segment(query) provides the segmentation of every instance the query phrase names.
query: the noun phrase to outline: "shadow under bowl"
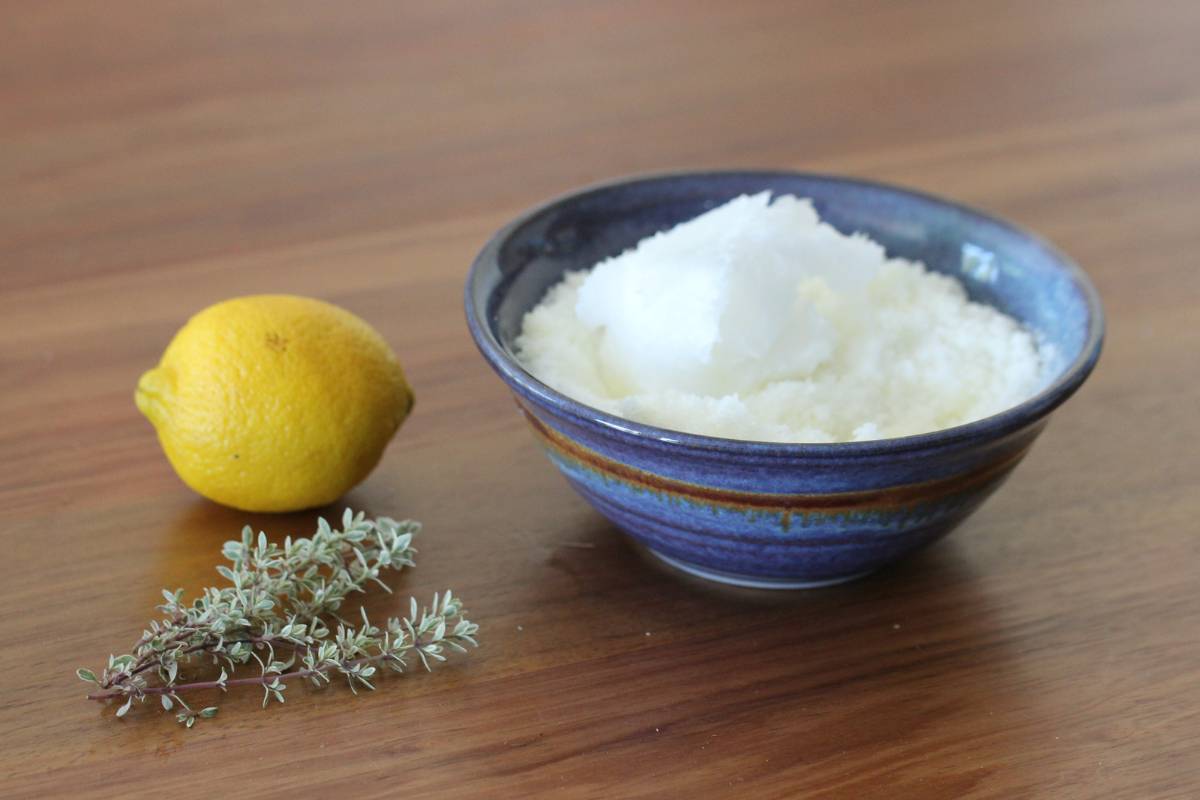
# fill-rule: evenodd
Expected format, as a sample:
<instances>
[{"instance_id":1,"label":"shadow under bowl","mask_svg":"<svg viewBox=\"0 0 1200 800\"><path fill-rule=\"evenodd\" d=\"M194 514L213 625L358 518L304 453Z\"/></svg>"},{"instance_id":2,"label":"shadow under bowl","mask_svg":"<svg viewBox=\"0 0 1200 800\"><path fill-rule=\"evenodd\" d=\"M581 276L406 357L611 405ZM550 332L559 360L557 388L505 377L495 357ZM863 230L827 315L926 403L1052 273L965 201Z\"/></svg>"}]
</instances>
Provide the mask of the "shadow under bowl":
<instances>
[{"instance_id":1,"label":"shadow under bowl","mask_svg":"<svg viewBox=\"0 0 1200 800\"><path fill-rule=\"evenodd\" d=\"M1028 451L1052 412L1082 384L1098 360L1103 338L1103 316L1098 295L1084 273L1065 256L1034 235L978 211L917 192L856 179L777 171L677 173L625 179L572 193L525 213L496 233L477 256L467 280L465 296L467 323L481 353L510 388L547 454L574 488L603 515L665 562L702 577L745 586L789 588L826 585L858 577L948 533L996 490ZM1037 336L1048 368L1044 388L1025 402L983 420L926 434L864 442L819 444L753 442L689 434L636 423L589 407L548 387L525 370L513 353L523 318L568 271L586 269L635 245L639 240L694 217L737 196L765 191L811 199L822 219L844 233L862 232L883 245L890 256L923 262L929 269L957 277L973 300L993 306L1021 322Z\"/></svg>"}]
</instances>

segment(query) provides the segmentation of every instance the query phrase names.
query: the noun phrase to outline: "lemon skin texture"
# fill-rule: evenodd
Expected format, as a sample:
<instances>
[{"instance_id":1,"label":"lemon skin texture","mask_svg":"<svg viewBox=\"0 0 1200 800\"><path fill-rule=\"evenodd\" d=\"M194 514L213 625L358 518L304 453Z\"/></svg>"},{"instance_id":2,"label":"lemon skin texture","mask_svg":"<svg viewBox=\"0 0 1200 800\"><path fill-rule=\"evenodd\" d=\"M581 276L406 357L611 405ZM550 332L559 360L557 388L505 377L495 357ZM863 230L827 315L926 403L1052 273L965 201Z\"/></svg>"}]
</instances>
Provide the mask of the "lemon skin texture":
<instances>
[{"instance_id":1,"label":"lemon skin texture","mask_svg":"<svg viewBox=\"0 0 1200 800\"><path fill-rule=\"evenodd\" d=\"M413 396L398 360L382 337L362 319L339 307L315 299L286 295L262 295L230 299L207 308L192 317L170 342L158 366L141 376L134 396L138 408L154 425L162 448L177 474L192 489L213 501L245 511L283 512L329 504L364 479L379 462L384 449L413 406Z\"/></svg>"}]
</instances>

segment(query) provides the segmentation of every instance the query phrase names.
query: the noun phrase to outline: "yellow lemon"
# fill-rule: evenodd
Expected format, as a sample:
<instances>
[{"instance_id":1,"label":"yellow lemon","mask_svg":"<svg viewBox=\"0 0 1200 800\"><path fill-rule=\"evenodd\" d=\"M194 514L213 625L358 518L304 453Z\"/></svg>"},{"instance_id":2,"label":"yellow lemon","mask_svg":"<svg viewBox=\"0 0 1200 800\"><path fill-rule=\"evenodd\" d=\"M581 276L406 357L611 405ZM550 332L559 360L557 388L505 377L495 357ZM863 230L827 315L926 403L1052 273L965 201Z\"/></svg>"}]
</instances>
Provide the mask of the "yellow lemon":
<instances>
[{"instance_id":1,"label":"yellow lemon","mask_svg":"<svg viewBox=\"0 0 1200 800\"><path fill-rule=\"evenodd\" d=\"M154 425L165 454L181 479L196 492L219 503L248 511L292 511L330 503L364 479L378 462L387 443L410 412L414 400L397 359L383 338L362 319L339 307L313 299L282 294L235 298L209 307L191 318L170 342L158 366L141 376L134 398L139 409Z\"/></svg>"}]
</instances>

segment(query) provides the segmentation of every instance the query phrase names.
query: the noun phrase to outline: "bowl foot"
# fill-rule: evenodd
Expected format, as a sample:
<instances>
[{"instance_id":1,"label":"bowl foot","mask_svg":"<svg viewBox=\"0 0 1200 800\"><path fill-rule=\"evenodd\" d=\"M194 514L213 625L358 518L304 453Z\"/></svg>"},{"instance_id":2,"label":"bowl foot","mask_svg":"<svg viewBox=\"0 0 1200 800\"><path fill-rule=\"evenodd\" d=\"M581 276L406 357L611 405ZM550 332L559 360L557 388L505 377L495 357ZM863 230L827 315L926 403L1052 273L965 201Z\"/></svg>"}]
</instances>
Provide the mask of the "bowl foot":
<instances>
[{"instance_id":1,"label":"bowl foot","mask_svg":"<svg viewBox=\"0 0 1200 800\"><path fill-rule=\"evenodd\" d=\"M840 584L861 578L875 570L868 570L843 576L814 580L752 576L720 571L679 560L651 548L645 548L654 557L671 567L691 575L707 580L740 587L781 590L818 588Z\"/></svg>"}]
</instances>

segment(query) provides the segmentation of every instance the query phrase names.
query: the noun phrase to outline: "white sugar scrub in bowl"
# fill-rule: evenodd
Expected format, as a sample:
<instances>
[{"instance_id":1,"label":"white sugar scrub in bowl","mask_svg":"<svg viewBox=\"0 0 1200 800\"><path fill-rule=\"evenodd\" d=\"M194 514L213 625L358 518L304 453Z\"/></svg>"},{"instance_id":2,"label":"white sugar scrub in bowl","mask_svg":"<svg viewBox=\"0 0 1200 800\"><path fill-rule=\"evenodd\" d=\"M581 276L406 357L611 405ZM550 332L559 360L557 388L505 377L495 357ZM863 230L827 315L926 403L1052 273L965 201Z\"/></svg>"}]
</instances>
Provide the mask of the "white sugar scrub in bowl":
<instances>
[{"instance_id":1,"label":"white sugar scrub in bowl","mask_svg":"<svg viewBox=\"0 0 1200 800\"><path fill-rule=\"evenodd\" d=\"M548 202L515 218L493 235L473 262L465 293L466 322L482 355L508 387L544 453L583 499L655 557L675 568L715 581L765 588L804 588L851 580L938 540L975 512L1018 466L1059 407L1084 383L1100 356L1104 326L1099 296L1084 272L1051 244L1009 223L952 201L861 179L784 171L716 171L634 177L585 188ZM522 493L521 475L510 474L510 492Z\"/></svg>"},{"instance_id":2,"label":"white sugar scrub in bowl","mask_svg":"<svg viewBox=\"0 0 1200 800\"><path fill-rule=\"evenodd\" d=\"M809 199L763 192L744 195L640 241L636 245L589 268L568 272L524 318L515 345L517 358L537 380L587 405L639 423L695 434L752 441L814 443L849 442L902 437L954 427L996 414L1033 396L1047 381L1036 337L1009 315L971 299L957 278L928 270L921 262L887 256L884 247L864 234L844 234L821 220Z\"/></svg>"}]
</instances>

